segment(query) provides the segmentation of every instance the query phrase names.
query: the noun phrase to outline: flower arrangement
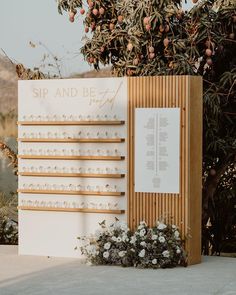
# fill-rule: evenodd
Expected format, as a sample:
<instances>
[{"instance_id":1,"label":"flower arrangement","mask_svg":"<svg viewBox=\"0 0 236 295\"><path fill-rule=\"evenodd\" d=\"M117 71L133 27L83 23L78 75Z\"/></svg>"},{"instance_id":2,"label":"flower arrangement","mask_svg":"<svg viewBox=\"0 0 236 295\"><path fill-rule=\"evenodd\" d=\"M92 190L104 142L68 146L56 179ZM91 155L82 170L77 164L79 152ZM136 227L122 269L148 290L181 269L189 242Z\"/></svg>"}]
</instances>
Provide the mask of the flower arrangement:
<instances>
[{"instance_id":1,"label":"flower arrangement","mask_svg":"<svg viewBox=\"0 0 236 295\"><path fill-rule=\"evenodd\" d=\"M136 231L131 231L125 223L115 220L117 221L107 226L104 220L100 225L101 229L96 231L95 235L88 237L79 238L82 242L80 249L82 253L86 258L89 264L100 265L119 265L127 267L132 266L142 268L169 268L181 265L186 266L186 254L183 248L183 241L181 240L180 233L177 226L168 224L158 221L154 227L150 228L147 225L143 220L139 225Z\"/></svg>"}]
</instances>

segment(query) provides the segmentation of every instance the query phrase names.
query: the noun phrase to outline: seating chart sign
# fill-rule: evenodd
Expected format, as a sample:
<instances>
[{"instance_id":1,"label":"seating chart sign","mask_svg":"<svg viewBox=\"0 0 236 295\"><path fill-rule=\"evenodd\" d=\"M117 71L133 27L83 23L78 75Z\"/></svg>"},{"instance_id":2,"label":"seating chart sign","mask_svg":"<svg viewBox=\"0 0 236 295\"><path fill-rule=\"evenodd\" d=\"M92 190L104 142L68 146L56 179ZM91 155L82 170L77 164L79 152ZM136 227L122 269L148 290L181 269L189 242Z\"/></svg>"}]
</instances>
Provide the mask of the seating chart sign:
<instances>
[{"instance_id":1,"label":"seating chart sign","mask_svg":"<svg viewBox=\"0 0 236 295\"><path fill-rule=\"evenodd\" d=\"M135 111L135 192L166 193L179 193L180 173L179 174L180 166L180 108L137 108Z\"/></svg>"}]
</instances>

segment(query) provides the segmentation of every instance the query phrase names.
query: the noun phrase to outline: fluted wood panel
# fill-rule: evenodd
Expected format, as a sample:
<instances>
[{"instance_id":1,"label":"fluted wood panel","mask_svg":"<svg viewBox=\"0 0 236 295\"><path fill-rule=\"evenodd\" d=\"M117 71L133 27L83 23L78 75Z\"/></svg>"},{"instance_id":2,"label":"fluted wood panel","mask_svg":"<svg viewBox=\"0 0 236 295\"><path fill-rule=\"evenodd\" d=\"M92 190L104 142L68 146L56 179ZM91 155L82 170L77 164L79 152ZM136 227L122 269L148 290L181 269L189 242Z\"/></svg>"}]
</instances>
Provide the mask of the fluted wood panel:
<instances>
[{"instance_id":1,"label":"fluted wood panel","mask_svg":"<svg viewBox=\"0 0 236 295\"><path fill-rule=\"evenodd\" d=\"M129 114L129 144L129 175L128 218L130 227L135 228L140 221L144 220L151 226L155 224L156 220L164 219L167 222L178 225L184 237L187 237L186 247L189 257L189 264L199 263L201 254L201 174L202 153L201 151L202 141L202 81L200 77L182 76L159 76L157 77L136 77L128 78ZM135 132L134 128L135 122L135 108L139 107L146 108L176 107L180 108L181 112L180 133L180 194L146 193L135 193L134 186L134 178L135 164L134 160L135 150Z\"/></svg>"}]
</instances>

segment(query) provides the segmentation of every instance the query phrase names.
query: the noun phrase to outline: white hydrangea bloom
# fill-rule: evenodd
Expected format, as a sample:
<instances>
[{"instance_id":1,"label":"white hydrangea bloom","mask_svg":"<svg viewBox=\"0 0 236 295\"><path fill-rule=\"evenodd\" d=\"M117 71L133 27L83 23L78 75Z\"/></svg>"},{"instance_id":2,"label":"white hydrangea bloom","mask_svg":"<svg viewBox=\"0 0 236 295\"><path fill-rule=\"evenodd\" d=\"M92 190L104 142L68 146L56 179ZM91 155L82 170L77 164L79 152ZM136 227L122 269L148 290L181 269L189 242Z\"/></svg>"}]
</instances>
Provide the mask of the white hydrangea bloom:
<instances>
[{"instance_id":1,"label":"white hydrangea bloom","mask_svg":"<svg viewBox=\"0 0 236 295\"><path fill-rule=\"evenodd\" d=\"M120 226L121 230L126 231L128 231L128 227L126 223L125 222L121 222Z\"/></svg>"},{"instance_id":2,"label":"white hydrangea bloom","mask_svg":"<svg viewBox=\"0 0 236 295\"><path fill-rule=\"evenodd\" d=\"M145 229L141 229L139 235L141 236L139 237L143 237L146 233L146 230Z\"/></svg>"},{"instance_id":3,"label":"white hydrangea bloom","mask_svg":"<svg viewBox=\"0 0 236 295\"><path fill-rule=\"evenodd\" d=\"M172 225L172 229L176 229L178 227L176 225Z\"/></svg>"},{"instance_id":4,"label":"white hydrangea bloom","mask_svg":"<svg viewBox=\"0 0 236 295\"><path fill-rule=\"evenodd\" d=\"M158 223L157 228L160 230L164 230L167 226L163 223Z\"/></svg>"},{"instance_id":5,"label":"white hydrangea bloom","mask_svg":"<svg viewBox=\"0 0 236 295\"><path fill-rule=\"evenodd\" d=\"M181 253L181 249L178 247L176 251L177 254L180 254Z\"/></svg>"},{"instance_id":6,"label":"white hydrangea bloom","mask_svg":"<svg viewBox=\"0 0 236 295\"><path fill-rule=\"evenodd\" d=\"M152 240L157 240L158 236L154 234L153 236L152 234Z\"/></svg>"},{"instance_id":7,"label":"white hydrangea bloom","mask_svg":"<svg viewBox=\"0 0 236 295\"><path fill-rule=\"evenodd\" d=\"M178 230L177 229L174 233L175 238L178 239L180 236L180 234Z\"/></svg>"},{"instance_id":8,"label":"white hydrangea bloom","mask_svg":"<svg viewBox=\"0 0 236 295\"><path fill-rule=\"evenodd\" d=\"M147 226L146 222L145 221L141 221L138 227L138 230L140 230L144 228L146 226Z\"/></svg>"},{"instance_id":9,"label":"white hydrangea bloom","mask_svg":"<svg viewBox=\"0 0 236 295\"><path fill-rule=\"evenodd\" d=\"M159 237L159 242L162 243L163 243L167 240L162 236Z\"/></svg>"},{"instance_id":10,"label":"white hydrangea bloom","mask_svg":"<svg viewBox=\"0 0 236 295\"><path fill-rule=\"evenodd\" d=\"M112 241L117 242L117 238L114 236L112 236L111 239Z\"/></svg>"},{"instance_id":11,"label":"white hydrangea bloom","mask_svg":"<svg viewBox=\"0 0 236 295\"><path fill-rule=\"evenodd\" d=\"M127 251L120 251L118 254L120 258L121 256L121 258L125 256L126 252Z\"/></svg>"},{"instance_id":12,"label":"white hydrangea bloom","mask_svg":"<svg viewBox=\"0 0 236 295\"><path fill-rule=\"evenodd\" d=\"M134 236L132 236L130 240L130 243L133 244L137 241L136 237Z\"/></svg>"},{"instance_id":13,"label":"white hydrangea bloom","mask_svg":"<svg viewBox=\"0 0 236 295\"><path fill-rule=\"evenodd\" d=\"M110 252L106 251L103 253L103 256L106 260L109 256L109 253Z\"/></svg>"},{"instance_id":14,"label":"white hydrangea bloom","mask_svg":"<svg viewBox=\"0 0 236 295\"><path fill-rule=\"evenodd\" d=\"M145 255L145 249L143 249L139 252L138 256L141 258L143 258Z\"/></svg>"},{"instance_id":15,"label":"white hydrangea bloom","mask_svg":"<svg viewBox=\"0 0 236 295\"><path fill-rule=\"evenodd\" d=\"M153 259L152 262L153 265L156 265L157 263L157 259Z\"/></svg>"},{"instance_id":16,"label":"white hydrangea bloom","mask_svg":"<svg viewBox=\"0 0 236 295\"><path fill-rule=\"evenodd\" d=\"M147 246L146 245L146 242L144 241L143 241L139 244L143 247Z\"/></svg>"},{"instance_id":17,"label":"white hydrangea bloom","mask_svg":"<svg viewBox=\"0 0 236 295\"><path fill-rule=\"evenodd\" d=\"M111 244L112 243L108 242L104 244L104 249L109 250L111 246Z\"/></svg>"},{"instance_id":18,"label":"white hydrangea bloom","mask_svg":"<svg viewBox=\"0 0 236 295\"><path fill-rule=\"evenodd\" d=\"M122 236L122 241L125 242L127 240L128 236L126 234Z\"/></svg>"},{"instance_id":19,"label":"white hydrangea bloom","mask_svg":"<svg viewBox=\"0 0 236 295\"><path fill-rule=\"evenodd\" d=\"M171 255L170 254L168 250L166 250L162 252L162 255L167 258Z\"/></svg>"}]
</instances>

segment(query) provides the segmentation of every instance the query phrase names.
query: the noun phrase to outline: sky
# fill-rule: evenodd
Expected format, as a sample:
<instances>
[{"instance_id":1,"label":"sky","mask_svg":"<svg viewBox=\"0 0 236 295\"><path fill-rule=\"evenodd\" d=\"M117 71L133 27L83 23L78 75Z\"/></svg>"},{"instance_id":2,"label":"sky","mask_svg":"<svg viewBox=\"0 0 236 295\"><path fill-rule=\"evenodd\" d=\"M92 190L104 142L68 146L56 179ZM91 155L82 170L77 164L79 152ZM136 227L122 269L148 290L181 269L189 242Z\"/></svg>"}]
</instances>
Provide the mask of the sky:
<instances>
[{"instance_id":1,"label":"sky","mask_svg":"<svg viewBox=\"0 0 236 295\"><path fill-rule=\"evenodd\" d=\"M44 54L50 52L61 60L61 70L64 77L76 72L82 72L87 71L91 68L84 60L82 55L79 52L83 44L81 40L84 35L84 31L81 17L76 19L74 23L70 23L66 14L62 15L58 14L56 0L0 0L0 50L3 49L12 60L31 68L40 66ZM37 45L35 48L29 45L30 42ZM184 8L188 8L192 4L187 4ZM40 42L44 45L38 45Z\"/></svg>"}]
</instances>

